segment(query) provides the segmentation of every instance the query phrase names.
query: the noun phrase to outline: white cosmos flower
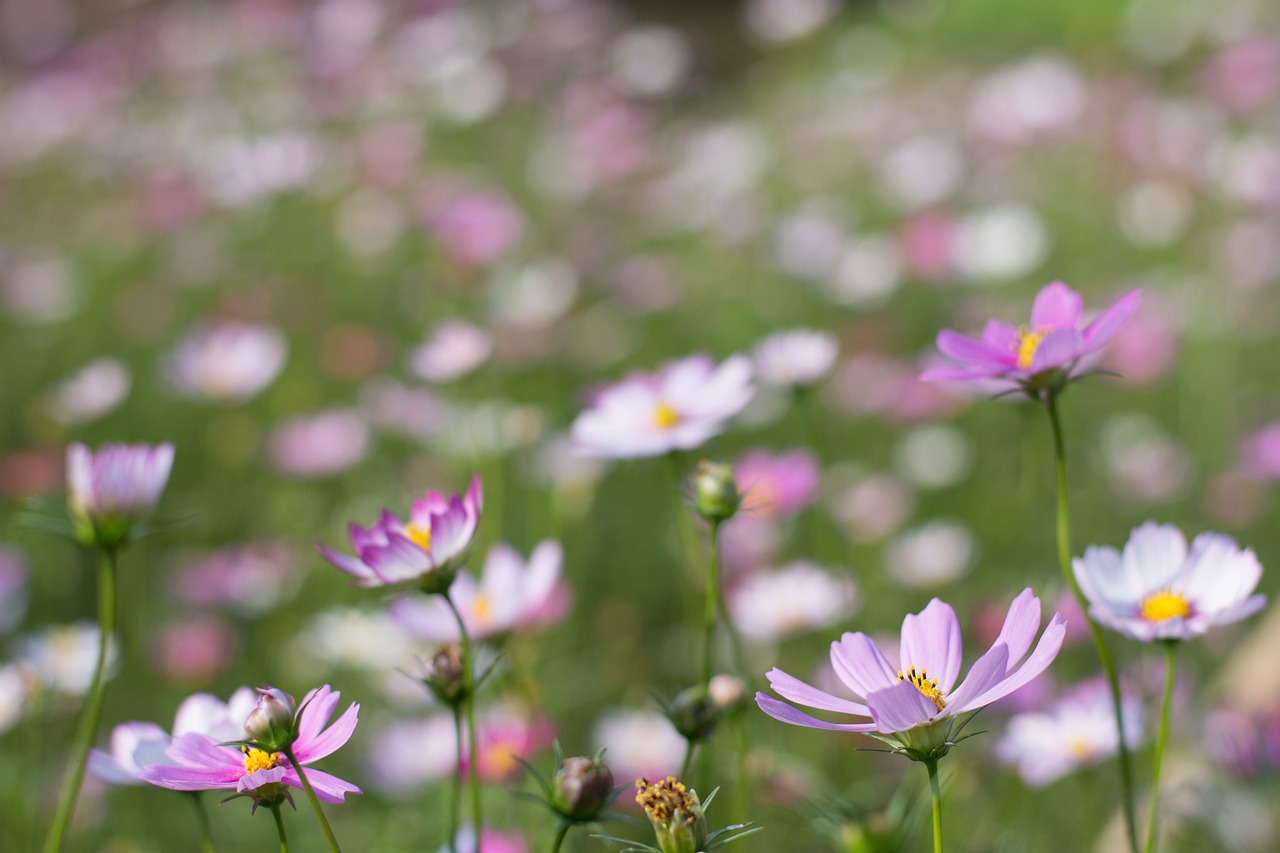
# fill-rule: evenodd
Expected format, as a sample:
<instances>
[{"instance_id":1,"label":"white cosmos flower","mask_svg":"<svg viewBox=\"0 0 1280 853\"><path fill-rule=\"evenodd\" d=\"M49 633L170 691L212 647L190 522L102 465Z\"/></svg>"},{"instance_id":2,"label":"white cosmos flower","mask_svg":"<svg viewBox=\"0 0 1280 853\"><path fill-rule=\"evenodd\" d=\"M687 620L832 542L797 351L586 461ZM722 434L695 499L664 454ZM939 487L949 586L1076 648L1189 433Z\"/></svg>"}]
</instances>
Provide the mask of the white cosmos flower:
<instances>
[{"instance_id":1,"label":"white cosmos flower","mask_svg":"<svg viewBox=\"0 0 1280 853\"><path fill-rule=\"evenodd\" d=\"M831 573L808 561L796 561L775 570L755 573L733 588L728 597L728 605L735 624L744 636L757 640L768 641L828 626L853 614L857 603L856 586L851 578Z\"/></svg>"}]
</instances>

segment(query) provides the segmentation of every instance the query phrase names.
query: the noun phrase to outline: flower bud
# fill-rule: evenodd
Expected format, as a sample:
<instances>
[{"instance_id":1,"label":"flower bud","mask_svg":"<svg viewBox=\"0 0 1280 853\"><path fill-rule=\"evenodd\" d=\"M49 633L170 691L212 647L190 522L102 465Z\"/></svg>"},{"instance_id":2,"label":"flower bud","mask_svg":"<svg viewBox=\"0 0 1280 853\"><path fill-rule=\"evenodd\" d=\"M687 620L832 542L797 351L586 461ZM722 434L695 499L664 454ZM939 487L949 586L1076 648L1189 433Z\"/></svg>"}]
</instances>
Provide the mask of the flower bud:
<instances>
[{"instance_id":1,"label":"flower bud","mask_svg":"<svg viewBox=\"0 0 1280 853\"><path fill-rule=\"evenodd\" d=\"M553 805L561 815L573 821L584 822L593 820L610 801L614 783L613 774L599 757L578 757L566 758L563 765L556 773L553 780Z\"/></svg>"},{"instance_id":2,"label":"flower bud","mask_svg":"<svg viewBox=\"0 0 1280 853\"><path fill-rule=\"evenodd\" d=\"M448 643L438 648L427 665L423 682L441 702L451 707L455 707L466 698L462 651L459 643Z\"/></svg>"},{"instance_id":3,"label":"flower bud","mask_svg":"<svg viewBox=\"0 0 1280 853\"><path fill-rule=\"evenodd\" d=\"M292 696L277 688L264 687L258 689L259 699L256 707L249 715L244 724L244 728L249 737L265 751L285 751L296 738L295 723L296 703Z\"/></svg>"},{"instance_id":4,"label":"flower bud","mask_svg":"<svg viewBox=\"0 0 1280 853\"><path fill-rule=\"evenodd\" d=\"M692 480L694 504L696 511L711 523L716 524L731 518L737 511L741 503L742 497L733 476L732 468L728 463L704 461L700 462Z\"/></svg>"},{"instance_id":5,"label":"flower bud","mask_svg":"<svg viewBox=\"0 0 1280 853\"><path fill-rule=\"evenodd\" d=\"M167 482L174 457L172 444L151 445L105 445L92 452L83 444L72 444L67 451L68 508L78 539L83 543L113 549L126 542L133 525L151 512Z\"/></svg>"},{"instance_id":6,"label":"flower bud","mask_svg":"<svg viewBox=\"0 0 1280 853\"><path fill-rule=\"evenodd\" d=\"M660 782L650 782L643 778L638 779L635 784L639 791L635 801L643 807L653 827L659 849L664 853L699 853L705 849L707 834L706 820L696 793L670 775Z\"/></svg>"}]
</instances>

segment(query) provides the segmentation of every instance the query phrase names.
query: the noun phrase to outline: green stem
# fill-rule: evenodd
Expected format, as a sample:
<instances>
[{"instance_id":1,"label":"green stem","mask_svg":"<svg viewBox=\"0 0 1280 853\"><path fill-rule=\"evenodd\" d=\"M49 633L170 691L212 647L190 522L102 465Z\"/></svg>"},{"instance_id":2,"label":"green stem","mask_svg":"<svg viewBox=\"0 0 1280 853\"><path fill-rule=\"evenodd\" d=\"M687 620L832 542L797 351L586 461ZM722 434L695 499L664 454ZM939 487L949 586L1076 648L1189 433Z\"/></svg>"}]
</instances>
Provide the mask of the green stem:
<instances>
[{"instance_id":1,"label":"green stem","mask_svg":"<svg viewBox=\"0 0 1280 853\"><path fill-rule=\"evenodd\" d=\"M697 750L698 742L694 740L687 739L687 749L682 763L679 780L689 785L692 771L694 758Z\"/></svg>"},{"instance_id":2,"label":"green stem","mask_svg":"<svg viewBox=\"0 0 1280 853\"><path fill-rule=\"evenodd\" d=\"M279 836L281 853L288 853L288 841L284 823L280 811L279 803L275 803L271 808L275 821Z\"/></svg>"},{"instance_id":3,"label":"green stem","mask_svg":"<svg viewBox=\"0 0 1280 853\"><path fill-rule=\"evenodd\" d=\"M563 842L572 824L561 820L551 849L551 853L559 853Z\"/></svg>"},{"instance_id":4,"label":"green stem","mask_svg":"<svg viewBox=\"0 0 1280 853\"><path fill-rule=\"evenodd\" d=\"M460 705L455 703L452 707L457 761L452 787L452 791L449 822L449 847L450 853L458 853L457 846L457 839L460 822L463 771L465 759L465 751L463 739L463 725Z\"/></svg>"},{"instance_id":5,"label":"green stem","mask_svg":"<svg viewBox=\"0 0 1280 853\"><path fill-rule=\"evenodd\" d=\"M1118 756L1122 786L1122 806L1130 849L1135 853L1139 851L1134 799L1134 788L1131 756L1124 728L1123 709L1118 673L1101 629L1089 612L1089 604L1075 577L1072 566L1066 463L1063 434L1056 404L1056 394L1050 392L1045 402L1052 430L1056 465L1057 491L1057 535L1058 555L1061 572L1087 623L1105 673L1117 728Z\"/></svg>"},{"instance_id":6,"label":"green stem","mask_svg":"<svg viewBox=\"0 0 1280 853\"><path fill-rule=\"evenodd\" d=\"M311 803L332 853L341 853L340 848L313 788L306 774L302 765L296 758L291 745L284 751L290 763L297 774Z\"/></svg>"},{"instance_id":7,"label":"green stem","mask_svg":"<svg viewBox=\"0 0 1280 853\"><path fill-rule=\"evenodd\" d=\"M719 601L719 532L721 523L714 520L711 524L710 558L708 568L706 598L704 614L704 651L702 684L708 691L713 674L713 647L717 616L720 610Z\"/></svg>"},{"instance_id":8,"label":"green stem","mask_svg":"<svg viewBox=\"0 0 1280 853\"><path fill-rule=\"evenodd\" d=\"M932 810L934 845L934 853L944 853L942 831L942 798L937 768L937 759L924 761L928 773L932 797Z\"/></svg>"},{"instance_id":9,"label":"green stem","mask_svg":"<svg viewBox=\"0 0 1280 853\"><path fill-rule=\"evenodd\" d=\"M463 669L463 692L465 699L465 709L468 733L468 748L467 753L470 757L469 782L472 807L472 818L476 842L479 846L482 835L482 815L478 765L477 732L475 720L474 665L470 639L461 614L447 591L442 595L455 617L459 630Z\"/></svg>"},{"instance_id":10,"label":"green stem","mask_svg":"<svg viewBox=\"0 0 1280 853\"><path fill-rule=\"evenodd\" d=\"M196 812L201 831L201 848L204 853L214 853L211 828L206 810L203 801L199 792L189 792L189 797Z\"/></svg>"},{"instance_id":11,"label":"green stem","mask_svg":"<svg viewBox=\"0 0 1280 853\"><path fill-rule=\"evenodd\" d=\"M1153 754L1152 777L1148 814L1147 836L1145 849L1146 853L1153 853L1157 847L1158 818L1161 768L1167 741L1170 721L1170 715L1176 675L1175 649L1177 641L1165 641L1166 661L1166 679L1163 697L1160 726Z\"/></svg>"},{"instance_id":12,"label":"green stem","mask_svg":"<svg viewBox=\"0 0 1280 853\"><path fill-rule=\"evenodd\" d=\"M111 637L115 629L116 609L116 549L103 547L98 572L98 611L100 634L97 662L92 682L74 739L71 763L61 791L54 822L44 848L45 853L56 853L61 850L63 839L71 819L85 772L88 753L95 739L101 716L105 693L106 669Z\"/></svg>"}]
</instances>

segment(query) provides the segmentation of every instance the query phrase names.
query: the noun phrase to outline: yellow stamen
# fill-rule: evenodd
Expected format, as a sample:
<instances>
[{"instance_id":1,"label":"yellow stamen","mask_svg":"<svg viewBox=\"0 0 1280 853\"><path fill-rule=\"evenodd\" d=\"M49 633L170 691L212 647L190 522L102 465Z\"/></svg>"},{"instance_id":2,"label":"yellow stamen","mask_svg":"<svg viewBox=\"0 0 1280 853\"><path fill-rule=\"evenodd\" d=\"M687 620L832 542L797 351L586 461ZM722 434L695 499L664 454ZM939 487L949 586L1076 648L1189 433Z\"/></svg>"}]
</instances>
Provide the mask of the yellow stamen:
<instances>
[{"instance_id":1,"label":"yellow stamen","mask_svg":"<svg viewBox=\"0 0 1280 853\"><path fill-rule=\"evenodd\" d=\"M668 429L674 426L680 422L681 418L680 414L671 406L664 402L660 402L654 411L653 420L653 424L656 429Z\"/></svg>"},{"instance_id":2,"label":"yellow stamen","mask_svg":"<svg viewBox=\"0 0 1280 853\"><path fill-rule=\"evenodd\" d=\"M1041 342L1051 330L1047 328L1041 328L1032 332L1024 326L1019 329L1019 336L1015 345L1017 352L1017 366L1022 369L1030 369L1036 352Z\"/></svg>"},{"instance_id":3,"label":"yellow stamen","mask_svg":"<svg viewBox=\"0 0 1280 853\"><path fill-rule=\"evenodd\" d=\"M411 523L405 526L404 531L405 537L425 551L430 552L431 535L430 527L415 523Z\"/></svg>"},{"instance_id":4,"label":"yellow stamen","mask_svg":"<svg viewBox=\"0 0 1280 853\"><path fill-rule=\"evenodd\" d=\"M946 707L946 703L943 697L943 691L938 687L937 680L928 678L927 669L921 669L918 673L913 665L906 673L899 671L898 676L899 683L906 680L915 685L920 692L934 703L935 707L940 711Z\"/></svg>"},{"instance_id":5,"label":"yellow stamen","mask_svg":"<svg viewBox=\"0 0 1280 853\"><path fill-rule=\"evenodd\" d=\"M479 593L473 603L473 611L477 621L484 622L488 621L492 612L492 605L488 597L482 593Z\"/></svg>"},{"instance_id":6,"label":"yellow stamen","mask_svg":"<svg viewBox=\"0 0 1280 853\"><path fill-rule=\"evenodd\" d=\"M1182 595L1168 590L1164 590L1148 597L1141 603L1141 616L1148 621L1157 622L1176 617L1187 617L1190 612L1190 604Z\"/></svg>"},{"instance_id":7,"label":"yellow stamen","mask_svg":"<svg viewBox=\"0 0 1280 853\"><path fill-rule=\"evenodd\" d=\"M246 774L251 774L260 770L276 768L278 763L281 753L269 753L263 750L241 745L241 750L244 755L244 765Z\"/></svg>"},{"instance_id":8,"label":"yellow stamen","mask_svg":"<svg viewBox=\"0 0 1280 853\"><path fill-rule=\"evenodd\" d=\"M1074 759L1078 761L1086 761L1094 757L1095 751L1092 745L1079 737L1070 741L1067 746L1067 753Z\"/></svg>"}]
</instances>

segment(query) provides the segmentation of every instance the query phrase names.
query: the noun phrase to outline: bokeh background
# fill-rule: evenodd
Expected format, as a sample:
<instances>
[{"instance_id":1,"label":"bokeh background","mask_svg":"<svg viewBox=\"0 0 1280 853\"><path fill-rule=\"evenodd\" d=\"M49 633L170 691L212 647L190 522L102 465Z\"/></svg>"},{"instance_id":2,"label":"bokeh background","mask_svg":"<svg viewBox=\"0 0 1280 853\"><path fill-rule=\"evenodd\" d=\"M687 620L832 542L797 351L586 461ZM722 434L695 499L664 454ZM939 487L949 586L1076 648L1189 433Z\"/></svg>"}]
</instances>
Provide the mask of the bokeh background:
<instances>
[{"instance_id":1,"label":"bokeh background","mask_svg":"<svg viewBox=\"0 0 1280 853\"><path fill-rule=\"evenodd\" d=\"M348 850L434 850L444 843L445 781L433 735L394 728L439 713L404 671L428 646L386 618L386 599L351 587L314 549L433 487L460 491L476 471L487 491L476 561L498 541L526 554L544 538L563 544L564 613L512 638L483 704L515 733L500 741L485 797L495 828L545 850L552 823L508 791L526 787L511 752L549 769L551 735L573 754L608 745L616 768L673 769L665 722L633 717L697 679L704 528L685 511L677 483L699 459L804 450L819 479L795 511L732 522L725 531L730 589L791 560L810 560L857 592L833 621L767 625L747 646L752 689L772 665L819 680L827 643L845 629L895 635L901 617L939 594L961 612L973 660L1011 597L1030 584L1050 607L1064 606L1054 555L1052 453L1042 411L1013 399L917 382L939 327L976 333L988 316L1018 323L1043 283L1066 280L1097 310L1137 286L1144 303L1099 366L1123 376L1091 378L1064 397L1077 555L1090 543L1118 545L1145 519L1231 533L1271 565L1280 548L1272 481L1280 475L1280 299L1280 9L1262 0L984 0L665 2L378 0L171 2L7 0L0 7L0 742L0 850L36 850L48 822L86 675L74 624L94 617L92 563L78 548L13 523L30 497L59 508L68 442L174 441L178 459L159 516L185 525L135 546L123 557L119 670L110 685L102 729L133 718L168 724L184 695L270 682L297 694L326 681L363 706L355 738L324 765L369 792L328 811ZM925 775L902 759L854 751L869 740L781 726L751 708L718 739L708 771L725 786L711 824L747 817L768 827L741 851L920 849L929 830L915 806ZM688 353L747 353L768 334L800 326L834 334L840 353L831 373L805 395L761 383L753 404L704 449L675 459L604 463L574 454L567 429L596 388ZM1266 762L1231 763L1205 721L1226 704L1264 721L1278 694L1267 613L1185 650L1169 802L1179 850L1275 850L1275 790ZM949 761L948 837L970 851L1104 850L1119 787L1111 762L1034 790L990 756L1008 710L995 709ZM170 851L194 846L195 820L173 794L89 784L78 810L75 850ZM239 800L213 810L218 849L269 849L272 822ZM1088 645L1069 648L1049 672L1058 685L1088 678L1097 666ZM1120 659L1137 691L1158 691L1145 650L1121 646ZM202 351L201 335L216 327L249 337L248 350ZM311 850L321 836L300 811L294 843ZM883 836L880 847L855 847L859 831ZM1049 683L1021 704L1053 701ZM605 849L582 834L569 849Z\"/></svg>"}]
</instances>

